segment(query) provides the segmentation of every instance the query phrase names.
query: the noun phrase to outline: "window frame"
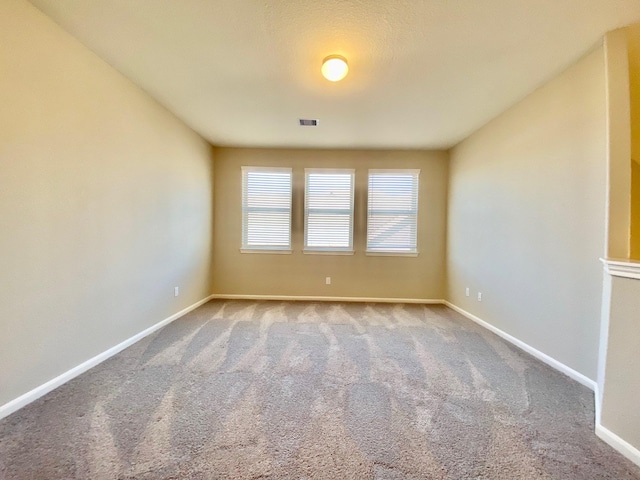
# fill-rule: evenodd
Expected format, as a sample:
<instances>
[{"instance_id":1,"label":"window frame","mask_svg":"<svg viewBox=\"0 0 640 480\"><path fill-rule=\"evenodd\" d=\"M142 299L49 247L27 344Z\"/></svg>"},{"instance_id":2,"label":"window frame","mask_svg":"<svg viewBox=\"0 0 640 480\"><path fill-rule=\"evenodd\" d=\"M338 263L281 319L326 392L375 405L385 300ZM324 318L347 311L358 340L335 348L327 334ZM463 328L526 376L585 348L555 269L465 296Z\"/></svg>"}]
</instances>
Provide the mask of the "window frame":
<instances>
[{"instance_id":1,"label":"window frame","mask_svg":"<svg viewBox=\"0 0 640 480\"><path fill-rule=\"evenodd\" d=\"M304 227L303 254L338 255L354 255L354 209L355 187L355 168L304 168ZM329 174L327 175L348 174L350 177L350 202L349 209L341 209L349 215L349 245L346 247L327 247L308 246L308 237L309 231L308 227L309 213L309 174ZM339 210L337 209L323 209L325 210ZM315 209L321 211L322 209Z\"/></svg>"},{"instance_id":2,"label":"window frame","mask_svg":"<svg viewBox=\"0 0 640 480\"><path fill-rule=\"evenodd\" d=\"M248 166L247 166L241 166L241 244L240 253L292 254L292 215L293 193L293 169L289 167ZM252 246L247 244L248 238L249 219L248 214L251 210L262 208L260 207L248 207L246 202L248 198L247 185L248 174L252 172L277 173L289 173L289 179L288 230L288 245L279 246L263 245ZM282 210L286 210L286 208L272 208L271 211ZM263 207L268 213L267 207Z\"/></svg>"},{"instance_id":3,"label":"window frame","mask_svg":"<svg viewBox=\"0 0 640 480\"><path fill-rule=\"evenodd\" d=\"M367 177L367 216L366 239L366 255L371 256L399 256L416 257L419 255L418 246L418 232L420 189L420 169L369 169ZM396 175L410 175L415 176L415 180L412 184L415 190L411 192L415 197L415 208L400 211L391 209L385 210L373 210L371 203L373 189L371 182L372 176L377 174ZM370 240L370 227L372 223L372 216L383 214L386 212L394 212L399 215L409 215L413 216L414 228L413 245L409 245L395 249L386 249L383 247L372 247Z\"/></svg>"}]
</instances>

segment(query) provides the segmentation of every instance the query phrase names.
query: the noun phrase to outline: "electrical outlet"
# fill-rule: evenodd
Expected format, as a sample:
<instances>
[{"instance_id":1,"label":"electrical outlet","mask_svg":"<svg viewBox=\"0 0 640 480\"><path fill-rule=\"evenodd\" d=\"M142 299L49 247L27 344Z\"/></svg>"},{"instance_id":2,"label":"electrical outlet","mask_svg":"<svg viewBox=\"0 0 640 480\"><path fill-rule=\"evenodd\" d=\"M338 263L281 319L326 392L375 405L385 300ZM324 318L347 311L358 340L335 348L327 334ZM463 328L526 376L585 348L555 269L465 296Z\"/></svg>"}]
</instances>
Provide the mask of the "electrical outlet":
<instances>
[{"instance_id":1,"label":"electrical outlet","mask_svg":"<svg viewBox=\"0 0 640 480\"><path fill-rule=\"evenodd\" d=\"M465 292L466 296L469 297L470 295L470 291L469 287L466 287Z\"/></svg>"},{"instance_id":2,"label":"electrical outlet","mask_svg":"<svg viewBox=\"0 0 640 480\"><path fill-rule=\"evenodd\" d=\"M331 277L326 277L325 281L326 285L331 285Z\"/></svg>"},{"instance_id":3,"label":"electrical outlet","mask_svg":"<svg viewBox=\"0 0 640 480\"><path fill-rule=\"evenodd\" d=\"M174 288L174 295L175 297L179 296L179 287L177 286L175 287Z\"/></svg>"},{"instance_id":4,"label":"electrical outlet","mask_svg":"<svg viewBox=\"0 0 640 480\"><path fill-rule=\"evenodd\" d=\"M479 291L477 295L477 299L480 303L482 300L482 293L480 292Z\"/></svg>"}]
</instances>

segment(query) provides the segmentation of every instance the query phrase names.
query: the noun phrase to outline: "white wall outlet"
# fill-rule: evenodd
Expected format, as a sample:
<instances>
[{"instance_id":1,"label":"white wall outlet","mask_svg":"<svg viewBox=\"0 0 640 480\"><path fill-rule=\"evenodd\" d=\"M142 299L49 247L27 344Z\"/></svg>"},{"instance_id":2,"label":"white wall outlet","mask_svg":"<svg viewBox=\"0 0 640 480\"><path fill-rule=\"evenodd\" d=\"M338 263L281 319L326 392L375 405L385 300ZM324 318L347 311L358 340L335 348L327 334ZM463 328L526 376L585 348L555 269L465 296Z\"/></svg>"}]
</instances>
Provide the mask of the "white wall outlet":
<instances>
[{"instance_id":1,"label":"white wall outlet","mask_svg":"<svg viewBox=\"0 0 640 480\"><path fill-rule=\"evenodd\" d=\"M477 295L477 299L480 303L482 300L482 293L480 292L479 291Z\"/></svg>"},{"instance_id":2,"label":"white wall outlet","mask_svg":"<svg viewBox=\"0 0 640 480\"><path fill-rule=\"evenodd\" d=\"M326 277L325 281L326 285L331 285L331 277Z\"/></svg>"},{"instance_id":3,"label":"white wall outlet","mask_svg":"<svg viewBox=\"0 0 640 480\"><path fill-rule=\"evenodd\" d=\"M470 291L469 287L466 287L465 292L465 294L468 298L470 295Z\"/></svg>"},{"instance_id":4,"label":"white wall outlet","mask_svg":"<svg viewBox=\"0 0 640 480\"><path fill-rule=\"evenodd\" d=\"M174 295L175 297L179 296L179 287L177 286L175 287L174 288Z\"/></svg>"}]
</instances>

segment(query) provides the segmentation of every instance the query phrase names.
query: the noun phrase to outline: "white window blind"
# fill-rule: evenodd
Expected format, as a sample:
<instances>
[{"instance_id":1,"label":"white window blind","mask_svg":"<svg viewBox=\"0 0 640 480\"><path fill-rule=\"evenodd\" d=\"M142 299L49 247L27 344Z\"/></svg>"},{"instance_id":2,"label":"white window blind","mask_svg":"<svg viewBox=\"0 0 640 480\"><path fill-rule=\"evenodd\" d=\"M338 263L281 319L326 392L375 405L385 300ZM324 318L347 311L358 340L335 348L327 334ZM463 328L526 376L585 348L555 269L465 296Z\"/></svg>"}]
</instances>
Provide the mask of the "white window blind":
<instances>
[{"instance_id":1,"label":"white window blind","mask_svg":"<svg viewBox=\"0 0 640 480\"><path fill-rule=\"evenodd\" d=\"M331 170L321 169L305 169L305 251L349 252L353 252L353 209L354 187L354 169Z\"/></svg>"},{"instance_id":2,"label":"white window blind","mask_svg":"<svg viewBox=\"0 0 640 480\"><path fill-rule=\"evenodd\" d=\"M368 189L367 246L367 252L404 253L417 253L418 183L420 170L369 170Z\"/></svg>"},{"instance_id":3,"label":"white window blind","mask_svg":"<svg viewBox=\"0 0 640 480\"><path fill-rule=\"evenodd\" d=\"M292 194L292 168L242 167L242 250L291 250L291 216Z\"/></svg>"}]
</instances>

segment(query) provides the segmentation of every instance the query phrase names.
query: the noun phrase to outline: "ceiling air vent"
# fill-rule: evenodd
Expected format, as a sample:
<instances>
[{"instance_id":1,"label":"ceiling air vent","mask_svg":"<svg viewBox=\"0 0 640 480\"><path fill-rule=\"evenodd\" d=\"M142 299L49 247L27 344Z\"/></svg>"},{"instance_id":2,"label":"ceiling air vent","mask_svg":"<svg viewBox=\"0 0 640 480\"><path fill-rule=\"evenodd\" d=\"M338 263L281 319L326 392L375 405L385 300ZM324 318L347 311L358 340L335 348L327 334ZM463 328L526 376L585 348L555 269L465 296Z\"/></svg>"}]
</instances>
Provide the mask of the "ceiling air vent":
<instances>
[{"instance_id":1,"label":"ceiling air vent","mask_svg":"<svg viewBox=\"0 0 640 480\"><path fill-rule=\"evenodd\" d=\"M299 119L299 125L302 126L317 126L318 124L318 120L316 119Z\"/></svg>"}]
</instances>

